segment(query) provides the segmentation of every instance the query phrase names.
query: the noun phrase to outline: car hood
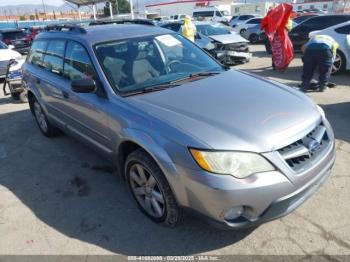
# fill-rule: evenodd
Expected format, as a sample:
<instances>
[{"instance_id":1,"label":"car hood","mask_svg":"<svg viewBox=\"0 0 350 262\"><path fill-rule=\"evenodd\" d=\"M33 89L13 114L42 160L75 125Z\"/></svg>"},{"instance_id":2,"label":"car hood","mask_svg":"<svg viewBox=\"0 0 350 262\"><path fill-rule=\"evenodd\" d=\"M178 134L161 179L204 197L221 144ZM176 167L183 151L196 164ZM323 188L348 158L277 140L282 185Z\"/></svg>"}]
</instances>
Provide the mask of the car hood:
<instances>
[{"instance_id":1,"label":"car hood","mask_svg":"<svg viewBox=\"0 0 350 262\"><path fill-rule=\"evenodd\" d=\"M13 50L9 49L0 49L0 61L6 61L12 59L16 59L22 56L17 52Z\"/></svg>"},{"instance_id":2,"label":"car hood","mask_svg":"<svg viewBox=\"0 0 350 262\"><path fill-rule=\"evenodd\" d=\"M238 34L236 33L230 33L232 34L217 35L207 36L210 38L214 40L222 43L223 44L239 43L244 42L249 42Z\"/></svg>"},{"instance_id":3,"label":"car hood","mask_svg":"<svg viewBox=\"0 0 350 262\"><path fill-rule=\"evenodd\" d=\"M315 105L304 94L289 87L260 78L238 71L230 70L221 74L188 83L172 88L161 91L129 97L129 101L141 110L147 113L178 130L184 134L195 139L196 143L208 149L237 150L260 152L268 152L287 145L299 139L310 131L320 119L320 115ZM184 140L169 132L161 134L183 144Z\"/></svg>"}]
</instances>

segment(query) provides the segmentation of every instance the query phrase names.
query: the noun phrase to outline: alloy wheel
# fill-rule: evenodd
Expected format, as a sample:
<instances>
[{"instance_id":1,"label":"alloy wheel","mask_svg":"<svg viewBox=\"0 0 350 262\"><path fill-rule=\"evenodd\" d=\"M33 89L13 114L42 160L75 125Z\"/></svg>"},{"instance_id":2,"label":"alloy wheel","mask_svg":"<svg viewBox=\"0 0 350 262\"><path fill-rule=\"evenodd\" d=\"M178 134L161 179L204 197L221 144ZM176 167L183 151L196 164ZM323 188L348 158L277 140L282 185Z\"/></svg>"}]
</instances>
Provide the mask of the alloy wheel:
<instances>
[{"instance_id":1,"label":"alloy wheel","mask_svg":"<svg viewBox=\"0 0 350 262\"><path fill-rule=\"evenodd\" d=\"M332 72L330 73L334 74L338 72L342 67L343 63L341 56L337 53L334 61L332 67Z\"/></svg>"},{"instance_id":2,"label":"alloy wheel","mask_svg":"<svg viewBox=\"0 0 350 262\"><path fill-rule=\"evenodd\" d=\"M35 102L34 105L34 111L35 117L39 125L39 126L44 133L46 133L48 130L48 126L44 112L43 112L41 107L38 102Z\"/></svg>"},{"instance_id":3,"label":"alloy wheel","mask_svg":"<svg viewBox=\"0 0 350 262\"><path fill-rule=\"evenodd\" d=\"M135 197L137 201L141 206L147 214L155 218L161 218L165 213L165 200L164 196L156 179L152 175L143 165L139 163L134 163L130 168L129 180L131 188Z\"/></svg>"}]
</instances>

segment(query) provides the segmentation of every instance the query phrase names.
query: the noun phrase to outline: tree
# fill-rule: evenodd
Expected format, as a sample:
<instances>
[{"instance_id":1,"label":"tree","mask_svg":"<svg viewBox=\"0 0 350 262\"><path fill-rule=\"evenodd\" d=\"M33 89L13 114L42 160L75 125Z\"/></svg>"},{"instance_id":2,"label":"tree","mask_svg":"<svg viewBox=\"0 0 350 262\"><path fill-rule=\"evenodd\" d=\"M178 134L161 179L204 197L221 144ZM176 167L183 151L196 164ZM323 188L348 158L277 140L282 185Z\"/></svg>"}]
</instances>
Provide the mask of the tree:
<instances>
[{"instance_id":1,"label":"tree","mask_svg":"<svg viewBox=\"0 0 350 262\"><path fill-rule=\"evenodd\" d=\"M130 13L130 5L129 1L125 0L114 0L110 1L112 4L112 8L113 14L126 13ZM104 15L106 16L110 16L110 13L109 2L106 2L105 6L104 7Z\"/></svg>"},{"instance_id":2,"label":"tree","mask_svg":"<svg viewBox=\"0 0 350 262\"><path fill-rule=\"evenodd\" d=\"M29 17L29 20L35 20L35 15L31 14Z\"/></svg>"},{"instance_id":3,"label":"tree","mask_svg":"<svg viewBox=\"0 0 350 262\"><path fill-rule=\"evenodd\" d=\"M26 19L26 17L22 15L22 16L19 17L20 22L21 21L25 21Z\"/></svg>"}]
</instances>

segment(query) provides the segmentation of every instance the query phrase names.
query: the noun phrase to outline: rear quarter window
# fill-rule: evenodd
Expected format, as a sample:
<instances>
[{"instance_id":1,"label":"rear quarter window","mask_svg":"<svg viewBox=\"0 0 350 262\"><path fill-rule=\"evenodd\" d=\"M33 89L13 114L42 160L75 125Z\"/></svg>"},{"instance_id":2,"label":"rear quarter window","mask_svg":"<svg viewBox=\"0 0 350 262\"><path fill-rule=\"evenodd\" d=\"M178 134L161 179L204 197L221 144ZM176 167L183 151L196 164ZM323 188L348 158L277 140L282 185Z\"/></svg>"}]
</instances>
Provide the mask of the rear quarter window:
<instances>
[{"instance_id":1,"label":"rear quarter window","mask_svg":"<svg viewBox=\"0 0 350 262\"><path fill-rule=\"evenodd\" d=\"M341 34L348 34L346 35L350 34L350 25L345 25L347 26L340 27L334 30L338 33Z\"/></svg>"},{"instance_id":2,"label":"rear quarter window","mask_svg":"<svg viewBox=\"0 0 350 262\"><path fill-rule=\"evenodd\" d=\"M47 41L43 40L36 40L32 45L32 46L27 58L27 62L28 62L34 65L43 66L43 62L44 54L46 50L47 46Z\"/></svg>"}]
</instances>

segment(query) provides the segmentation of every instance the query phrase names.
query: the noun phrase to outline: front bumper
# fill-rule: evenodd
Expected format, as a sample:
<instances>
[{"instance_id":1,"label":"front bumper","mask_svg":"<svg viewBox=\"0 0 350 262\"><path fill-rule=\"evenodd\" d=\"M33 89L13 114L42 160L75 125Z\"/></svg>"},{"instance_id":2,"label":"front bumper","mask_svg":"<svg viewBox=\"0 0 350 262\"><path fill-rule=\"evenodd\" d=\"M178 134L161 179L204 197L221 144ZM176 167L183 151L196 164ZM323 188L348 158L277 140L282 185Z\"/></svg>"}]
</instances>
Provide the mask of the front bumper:
<instances>
[{"instance_id":1,"label":"front bumper","mask_svg":"<svg viewBox=\"0 0 350 262\"><path fill-rule=\"evenodd\" d=\"M298 174L297 181L293 181L280 171L267 172L253 175L245 179L236 179L230 176L213 174L203 171L193 170L176 165L181 175L181 183L186 186L185 191L186 197L182 196L179 204L188 209L219 226L227 228L242 228L257 225L277 218L286 215L294 210L304 202L316 191L317 191L330 174L335 160L335 155L334 142L329 147L326 154L311 168L302 174ZM230 220L225 220L225 213L233 207L244 207L244 212L240 217Z\"/></svg>"},{"instance_id":2,"label":"front bumper","mask_svg":"<svg viewBox=\"0 0 350 262\"><path fill-rule=\"evenodd\" d=\"M250 52L231 51L226 51L226 50L224 51L217 51L217 56L220 62L224 63L225 64L234 64L247 62L251 59L252 55Z\"/></svg>"}]
</instances>

